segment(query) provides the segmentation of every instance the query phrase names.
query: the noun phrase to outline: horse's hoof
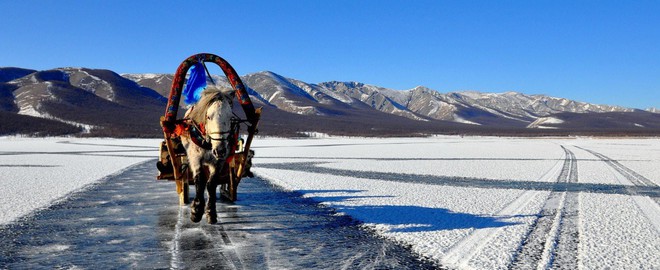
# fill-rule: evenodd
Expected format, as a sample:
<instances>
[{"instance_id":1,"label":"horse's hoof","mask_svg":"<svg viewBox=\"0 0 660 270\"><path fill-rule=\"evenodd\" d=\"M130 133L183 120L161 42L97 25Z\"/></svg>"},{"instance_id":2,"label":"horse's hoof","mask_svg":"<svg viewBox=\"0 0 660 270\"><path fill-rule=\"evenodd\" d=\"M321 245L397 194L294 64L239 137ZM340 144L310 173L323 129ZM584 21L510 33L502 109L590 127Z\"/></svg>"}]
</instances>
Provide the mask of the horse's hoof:
<instances>
[{"instance_id":1,"label":"horse's hoof","mask_svg":"<svg viewBox=\"0 0 660 270\"><path fill-rule=\"evenodd\" d=\"M195 223L197 223L201 221L202 217L202 215L199 215L191 214L191 221Z\"/></svg>"},{"instance_id":2,"label":"horse's hoof","mask_svg":"<svg viewBox=\"0 0 660 270\"><path fill-rule=\"evenodd\" d=\"M207 214L207 222L210 224L216 224L218 222L217 218L217 214L213 213L213 214L208 213L210 214Z\"/></svg>"},{"instance_id":3,"label":"horse's hoof","mask_svg":"<svg viewBox=\"0 0 660 270\"><path fill-rule=\"evenodd\" d=\"M207 209L206 212L207 222L210 224L216 224L218 220L217 219L217 213L214 208L213 210Z\"/></svg>"},{"instance_id":4,"label":"horse's hoof","mask_svg":"<svg viewBox=\"0 0 660 270\"><path fill-rule=\"evenodd\" d=\"M196 223L200 221L201 221L203 214L203 206L196 198L191 205L191 215L190 217L192 222Z\"/></svg>"}]
</instances>

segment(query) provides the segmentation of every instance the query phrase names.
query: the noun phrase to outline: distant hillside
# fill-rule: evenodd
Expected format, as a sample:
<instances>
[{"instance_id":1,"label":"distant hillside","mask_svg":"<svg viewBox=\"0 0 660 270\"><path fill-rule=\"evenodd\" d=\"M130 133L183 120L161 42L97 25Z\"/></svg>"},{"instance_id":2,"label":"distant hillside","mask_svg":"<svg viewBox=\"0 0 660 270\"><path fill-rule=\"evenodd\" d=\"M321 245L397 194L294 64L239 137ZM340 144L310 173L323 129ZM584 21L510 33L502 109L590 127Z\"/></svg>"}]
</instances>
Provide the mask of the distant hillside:
<instances>
[{"instance_id":1,"label":"distant hillside","mask_svg":"<svg viewBox=\"0 0 660 270\"><path fill-rule=\"evenodd\" d=\"M34 136L58 136L70 134L77 134L83 132L82 128L55 120L46 119L24 115L0 111L0 135L7 135L22 134Z\"/></svg>"},{"instance_id":2,"label":"distant hillside","mask_svg":"<svg viewBox=\"0 0 660 270\"><path fill-rule=\"evenodd\" d=\"M465 134L534 136L547 135L595 134L660 135L660 114L655 110L644 111L616 106L590 104L561 98L512 92L498 93L461 92L443 93L421 86L408 90L396 90L354 82L328 82L312 84L282 76L272 72L260 72L242 76L255 105L265 107L259 131L261 135L295 136L312 131L341 135L378 136L422 136L432 134ZM138 137L161 137L159 118L164 112L173 76L169 74L120 74L107 70L76 68L63 68L41 71L17 68L0 68L0 111L4 117L0 124L0 134L75 134L85 136ZM213 76L217 84L228 85L225 77Z\"/></svg>"},{"instance_id":3,"label":"distant hillside","mask_svg":"<svg viewBox=\"0 0 660 270\"><path fill-rule=\"evenodd\" d=\"M660 127L656 120L659 114L649 114L655 110L646 111L618 106L600 105L541 95L527 95L515 92L497 93L481 93L472 91L443 93L421 86L408 90L396 90L354 82L339 82L335 81L313 84L286 77L267 71L244 75L242 79L250 89L253 101L269 110L283 111L290 113L287 119L298 119L293 115L308 116L301 118L322 119L327 122L339 117L341 121L362 119L364 123L374 123L363 116L367 115L375 117L383 112L388 120L381 124L390 131L397 130L391 126L411 128L409 133L497 133L520 134L524 135L589 133L610 132L638 134L657 134ZM152 87L165 96L168 95L172 76L168 74L123 74L143 86ZM567 118L566 121L559 121L550 125L540 125L536 122L549 123L543 119ZM313 123L300 127L315 130L325 128ZM288 123L289 127L298 126L303 121L295 120ZM607 125L589 123L603 123L603 113L615 113L607 115ZM214 78L221 84L227 84L223 78ZM370 133L364 129L357 129L353 132ZM643 128L633 123L646 122ZM337 126L328 129L338 131Z\"/></svg>"},{"instance_id":4,"label":"distant hillside","mask_svg":"<svg viewBox=\"0 0 660 270\"><path fill-rule=\"evenodd\" d=\"M157 120L166 103L166 99L151 89L143 87L111 71L77 68L64 68L44 71L36 71L4 83L0 84L0 109L7 113L13 113L31 118L20 118L24 124L32 126L40 126L33 123L35 119L46 119L55 121L66 125L79 127L74 133L82 130L83 134L95 136L147 136L152 137L159 134L160 128ZM43 132L48 133L52 129L52 125L44 125ZM0 74L4 74L6 69L0 69ZM4 124L1 131L6 132Z\"/></svg>"}]
</instances>

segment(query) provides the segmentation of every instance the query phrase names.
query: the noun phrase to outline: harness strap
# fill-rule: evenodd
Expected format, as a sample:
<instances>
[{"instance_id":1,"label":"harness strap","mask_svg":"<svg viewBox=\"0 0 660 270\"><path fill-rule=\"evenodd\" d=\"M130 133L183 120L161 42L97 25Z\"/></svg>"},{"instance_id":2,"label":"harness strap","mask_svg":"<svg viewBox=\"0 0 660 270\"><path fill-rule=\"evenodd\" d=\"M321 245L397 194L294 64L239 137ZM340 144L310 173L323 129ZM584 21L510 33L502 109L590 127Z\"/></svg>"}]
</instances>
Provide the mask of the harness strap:
<instances>
[{"instance_id":1,"label":"harness strap","mask_svg":"<svg viewBox=\"0 0 660 270\"><path fill-rule=\"evenodd\" d=\"M199 122L198 127L202 135L206 135L206 132L204 123L200 123Z\"/></svg>"},{"instance_id":2,"label":"harness strap","mask_svg":"<svg viewBox=\"0 0 660 270\"><path fill-rule=\"evenodd\" d=\"M181 136L185 134L188 134L193 142L200 147L207 150L211 150L212 146L210 142L205 139L205 131L202 125L197 124L193 121L189 119L183 119L175 121L175 128L173 133L177 135L177 136Z\"/></svg>"}]
</instances>

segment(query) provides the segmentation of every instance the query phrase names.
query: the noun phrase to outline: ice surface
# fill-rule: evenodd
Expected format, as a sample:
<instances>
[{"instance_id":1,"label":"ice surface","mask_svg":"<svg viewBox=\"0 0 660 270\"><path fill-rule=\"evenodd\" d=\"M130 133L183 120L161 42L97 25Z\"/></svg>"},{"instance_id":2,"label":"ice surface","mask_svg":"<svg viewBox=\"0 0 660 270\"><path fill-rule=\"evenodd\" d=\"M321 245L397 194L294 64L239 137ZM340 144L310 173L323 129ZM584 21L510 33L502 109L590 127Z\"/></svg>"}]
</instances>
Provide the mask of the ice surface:
<instances>
[{"instance_id":1,"label":"ice surface","mask_svg":"<svg viewBox=\"0 0 660 270\"><path fill-rule=\"evenodd\" d=\"M553 258L562 257L565 243L557 242L563 226L574 226L577 258L572 263L583 269L656 269L660 268L660 208L658 204L660 176L660 139L525 138L461 137L440 136L429 138L391 138L387 139L333 138L300 139L257 138L252 145L255 152L253 172L279 186L334 209L341 215L349 215L380 235L408 246L414 251L447 267L462 269L501 269L511 267L531 229L536 225L543 208L556 209L547 238L540 248L544 249L540 258L522 258L542 266L554 266ZM0 224L8 223L30 213L131 165L157 156L158 140L137 140L52 138L44 139L0 137L0 190L4 194L0 199ZM651 182L643 186L595 154L606 156ZM565 198L566 190L578 195L573 205L578 213L565 213L564 200L552 201L550 194L558 194ZM577 183L556 184L566 172L568 161L577 163ZM105 232L92 227L84 234L99 235ZM46 249L66 249L66 246L52 245ZM569 153L573 153L576 159L571 161ZM107 211L123 211L120 207Z\"/></svg>"},{"instance_id":2,"label":"ice surface","mask_svg":"<svg viewBox=\"0 0 660 270\"><path fill-rule=\"evenodd\" d=\"M64 198L73 191L81 189L109 175L136 163L157 157L158 140L85 139L67 138L36 138L0 137L0 191L3 195L0 199L0 225L8 223L37 209L46 207L56 200Z\"/></svg>"}]
</instances>

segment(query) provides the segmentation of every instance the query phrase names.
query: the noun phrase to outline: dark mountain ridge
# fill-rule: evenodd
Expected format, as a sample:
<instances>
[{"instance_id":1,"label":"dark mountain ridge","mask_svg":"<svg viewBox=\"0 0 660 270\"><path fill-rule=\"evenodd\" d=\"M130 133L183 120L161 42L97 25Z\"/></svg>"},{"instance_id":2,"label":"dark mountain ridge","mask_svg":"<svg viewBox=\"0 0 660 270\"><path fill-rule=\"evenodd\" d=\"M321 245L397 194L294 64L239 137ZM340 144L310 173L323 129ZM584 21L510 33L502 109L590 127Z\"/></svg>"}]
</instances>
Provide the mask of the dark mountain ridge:
<instances>
[{"instance_id":1,"label":"dark mountain ridge","mask_svg":"<svg viewBox=\"0 0 660 270\"><path fill-rule=\"evenodd\" d=\"M464 134L521 136L566 135L616 135L656 136L660 134L660 114L615 106L597 105L541 95L528 95L512 92L497 94L473 92L457 92L445 94L423 87L400 91L356 82L340 82L334 81L312 84L282 76L272 72L261 72L241 76L255 105L264 107L263 119L260 123L260 135L299 136L307 132L318 132L339 135L372 136L425 136L435 134ZM118 74L109 70L78 68L63 68L41 71L17 68L0 68L0 111L3 117L0 121L0 134L29 134L50 135L75 134L84 136L139 137L161 137L159 118L164 112L173 76L169 74ZM220 85L229 86L223 76L214 76L214 81Z\"/></svg>"}]
</instances>

